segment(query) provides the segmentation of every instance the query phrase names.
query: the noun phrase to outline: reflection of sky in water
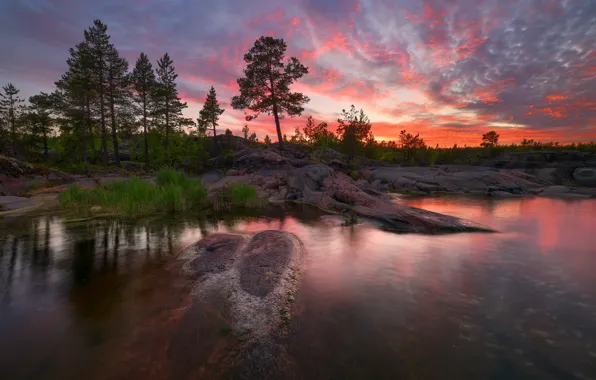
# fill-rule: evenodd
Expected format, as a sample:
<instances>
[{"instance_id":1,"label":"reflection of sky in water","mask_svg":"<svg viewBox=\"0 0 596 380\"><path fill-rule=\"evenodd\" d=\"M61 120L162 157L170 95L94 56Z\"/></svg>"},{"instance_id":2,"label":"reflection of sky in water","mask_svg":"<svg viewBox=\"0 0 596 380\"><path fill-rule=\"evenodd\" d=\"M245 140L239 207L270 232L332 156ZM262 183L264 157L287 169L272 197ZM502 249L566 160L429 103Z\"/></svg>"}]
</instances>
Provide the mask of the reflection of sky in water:
<instances>
[{"instance_id":1,"label":"reflection of sky in water","mask_svg":"<svg viewBox=\"0 0 596 380\"><path fill-rule=\"evenodd\" d=\"M2 291L0 314L0 365L23 374L49 360L61 364L53 371L60 379L62 366L70 366L73 362L96 363L96 346L104 348L106 358L121 354L119 350L139 338L129 331L153 325L153 315L170 312L172 291L179 273L164 274L175 253L212 231L250 233L268 229L282 229L300 236L308 252L302 278L300 326L289 346L304 378L326 377L353 378L416 376L430 379L448 373L448 378L514 378L518 376L550 379L596 377L596 276L593 271L596 266L596 202L540 199L488 200L458 198L396 200L418 207L467 219L501 231L493 234L473 233L432 236L388 233L363 224L350 228L339 227L335 217L316 218L305 211L291 216L276 214L268 217L214 222L158 220L147 225L107 222L68 223L59 218L5 219L0 227L0 276ZM82 375L90 369L81 364Z\"/></svg>"}]
</instances>

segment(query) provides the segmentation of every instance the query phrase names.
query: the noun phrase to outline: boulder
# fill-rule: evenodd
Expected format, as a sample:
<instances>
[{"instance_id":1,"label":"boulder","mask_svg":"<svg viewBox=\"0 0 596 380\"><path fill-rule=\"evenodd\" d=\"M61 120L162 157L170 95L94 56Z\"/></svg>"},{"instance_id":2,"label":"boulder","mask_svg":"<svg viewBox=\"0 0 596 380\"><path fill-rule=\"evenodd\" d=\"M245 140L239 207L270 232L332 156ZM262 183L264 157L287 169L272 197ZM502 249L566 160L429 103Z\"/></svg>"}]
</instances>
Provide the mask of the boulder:
<instances>
[{"instance_id":1,"label":"boulder","mask_svg":"<svg viewBox=\"0 0 596 380\"><path fill-rule=\"evenodd\" d=\"M581 186L592 187L596 187L596 168L577 168L573 173L573 178L576 183Z\"/></svg>"},{"instance_id":2,"label":"boulder","mask_svg":"<svg viewBox=\"0 0 596 380\"><path fill-rule=\"evenodd\" d=\"M281 344L280 339L290 318L293 300L298 288L298 276L305 252L302 243L295 235L281 231L270 230L256 233L252 238L231 234L213 234L184 250L180 257L187 260L183 268L184 273L191 276L199 281L194 291L192 303L182 318L199 326L217 319L223 319L221 324L228 326L229 334L243 343L234 348L234 356L218 355L218 369L225 368L228 373L215 375L207 373L212 367L205 366L202 378L279 378L276 369L279 363L285 359L285 347ZM197 305L211 311L196 318ZM203 350L205 357L211 357L215 354L209 349ZM216 344L211 350L219 350Z\"/></svg>"}]
</instances>

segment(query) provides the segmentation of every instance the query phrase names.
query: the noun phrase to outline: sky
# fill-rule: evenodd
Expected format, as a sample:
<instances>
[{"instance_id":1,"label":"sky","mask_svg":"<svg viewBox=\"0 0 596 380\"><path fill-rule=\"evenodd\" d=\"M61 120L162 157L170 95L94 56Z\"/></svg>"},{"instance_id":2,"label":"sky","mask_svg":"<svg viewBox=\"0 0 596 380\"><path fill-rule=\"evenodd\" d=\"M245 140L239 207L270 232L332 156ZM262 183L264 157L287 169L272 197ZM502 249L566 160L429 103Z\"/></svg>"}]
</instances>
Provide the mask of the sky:
<instances>
[{"instance_id":1,"label":"sky","mask_svg":"<svg viewBox=\"0 0 596 380\"><path fill-rule=\"evenodd\" d=\"M523 138L564 142L596 140L596 0L124 0L1 0L0 5L0 84L11 82L26 96L53 90L55 82L66 69L67 50L83 39L83 32L97 18L107 24L114 44L132 65L142 50L155 63L166 52L171 56L179 76L179 93L188 106L184 115L196 118L210 86L214 86L226 111L220 121L220 129L230 128L238 136L245 122L243 112L230 108L230 98L239 93L236 79L242 76L243 56L261 35L285 39L288 46L287 56L295 56L309 68L309 73L291 88L311 97L302 117L282 119L282 129L288 136L311 115L318 121L327 121L333 129L340 112L353 104L369 114L376 139L395 140L402 129L419 134L431 145L479 145L483 133L495 129L504 143L520 142ZM275 140L275 128L272 117L261 116L247 125L262 139L267 133Z\"/></svg>"}]
</instances>

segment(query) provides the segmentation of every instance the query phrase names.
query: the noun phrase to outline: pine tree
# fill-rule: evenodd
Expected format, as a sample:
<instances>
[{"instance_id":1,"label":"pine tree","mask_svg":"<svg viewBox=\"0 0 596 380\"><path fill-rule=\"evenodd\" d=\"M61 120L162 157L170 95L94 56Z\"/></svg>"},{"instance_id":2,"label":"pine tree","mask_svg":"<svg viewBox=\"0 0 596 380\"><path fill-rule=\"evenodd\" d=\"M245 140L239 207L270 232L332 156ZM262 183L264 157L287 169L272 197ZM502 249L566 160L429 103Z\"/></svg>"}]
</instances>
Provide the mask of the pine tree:
<instances>
[{"instance_id":1,"label":"pine tree","mask_svg":"<svg viewBox=\"0 0 596 380\"><path fill-rule=\"evenodd\" d=\"M87 44L89 53L90 60L92 67L94 89L99 98L99 107L102 142L102 161L107 162L107 142L106 119L106 107L105 100L108 89L107 81L108 73L108 68L107 59L113 47L110 43L110 37L107 33L107 26L99 20L94 20L94 25L84 32L85 40Z\"/></svg>"},{"instance_id":2,"label":"pine tree","mask_svg":"<svg viewBox=\"0 0 596 380\"><path fill-rule=\"evenodd\" d=\"M248 140L249 134L249 129L248 125L245 125L242 129L242 130L244 137L245 140Z\"/></svg>"},{"instance_id":3,"label":"pine tree","mask_svg":"<svg viewBox=\"0 0 596 380\"><path fill-rule=\"evenodd\" d=\"M11 137L13 144L16 144L18 128L18 121L22 113L24 100L18 95L20 91L11 83L9 83L3 87L3 93L0 93L0 107L5 115L5 117L10 128Z\"/></svg>"},{"instance_id":4,"label":"pine tree","mask_svg":"<svg viewBox=\"0 0 596 380\"><path fill-rule=\"evenodd\" d=\"M52 96L55 109L72 124L77 125L81 136L81 158L83 162L88 162L88 136L91 132L91 106L96 94L93 81L93 70L92 59L86 42L81 42L74 47L69 49L70 56L67 60L68 70L56 84L57 90Z\"/></svg>"},{"instance_id":5,"label":"pine tree","mask_svg":"<svg viewBox=\"0 0 596 380\"><path fill-rule=\"evenodd\" d=\"M41 135L43 140L44 152L44 160L48 160L48 137L53 119L51 113L53 106L52 98L50 94L42 93L30 97L29 100L30 105L29 110L30 112L32 125L31 132L35 137Z\"/></svg>"},{"instance_id":6,"label":"pine tree","mask_svg":"<svg viewBox=\"0 0 596 380\"><path fill-rule=\"evenodd\" d=\"M283 62L287 45L283 40L264 36L259 39L244 57L247 66L244 72L245 77L237 80L240 90L240 95L232 97L232 108L237 109L249 109L255 115L248 115L246 120L252 120L261 113L273 114L275 120L280 150L283 149L283 139L279 120L283 117L284 113L290 116L300 115L304 110L303 105L309 101L309 97L297 92L290 92L290 85L308 73L308 69L292 56L287 63Z\"/></svg>"},{"instance_id":7,"label":"pine tree","mask_svg":"<svg viewBox=\"0 0 596 380\"><path fill-rule=\"evenodd\" d=\"M135 94L134 99L141 109L142 115L143 132L144 140L144 151L145 161L147 164L149 159L148 136L148 116L152 108L151 97L151 93L154 89L156 81L154 72L151 64L147 56L142 52L140 56L137 60L135 67L133 70L131 79L134 86Z\"/></svg>"},{"instance_id":8,"label":"pine tree","mask_svg":"<svg viewBox=\"0 0 596 380\"><path fill-rule=\"evenodd\" d=\"M120 166L120 161L118 139L117 117L116 110L116 106L124 106L130 95L128 71L128 63L125 59L120 57L118 50L112 46L106 58L107 72L107 95L110 107L111 131L116 166Z\"/></svg>"},{"instance_id":9,"label":"pine tree","mask_svg":"<svg viewBox=\"0 0 596 380\"><path fill-rule=\"evenodd\" d=\"M178 76L175 72L173 62L167 53L163 57L158 60L158 66L156 70L157 79L153 94L153 98L156 104L156 108L154 114L158 117L163 119L165 123L165 137L164 144L167 148L170 131L179 125L183 109L187 108L187 104L181 102L176 86L176 80Z\"/></svg>"},{"instance_id":10,"label":"pine tree","mask_svg":"<svg viewBox=\"0 0 596 380\"><path fill-rule=\"evenodd\" d=\"M224 113L224 110L219 106L216 95L216 92L213 86L212 86L208 94L204 105L200 112L199 123L213 128L213 132L215 152L217 154L218 147L216 131L218 124L219 117Z\"/></svg>"},{"instance_id":11,"label":"pine tree","mask_svg":"<svg viewBox=\"0 0 596 380\"><path fill-rule=\"evenodd\" d=\"M349 111L343 110L341 116L338 120L337 132L340 136L345 153L349 155L350 159L354 157L358 150L363 144L364 140L369 136L372 126L368 117L362 109L358 112L353 104Z\"/></svg>"}]
</instances>

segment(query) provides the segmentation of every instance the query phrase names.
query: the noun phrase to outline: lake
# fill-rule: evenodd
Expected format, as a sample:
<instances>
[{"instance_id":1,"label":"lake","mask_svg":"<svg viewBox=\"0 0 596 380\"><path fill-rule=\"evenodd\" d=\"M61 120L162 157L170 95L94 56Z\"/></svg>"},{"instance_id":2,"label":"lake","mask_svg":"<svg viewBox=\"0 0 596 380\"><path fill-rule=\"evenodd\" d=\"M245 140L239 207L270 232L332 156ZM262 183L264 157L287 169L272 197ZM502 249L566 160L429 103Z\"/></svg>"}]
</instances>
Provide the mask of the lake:
<instances>
[{"instance_id":1,"label":"lake","mask_svg":"<svg viewBox=\"0 0 596 380\"><path fill-rule=\"evenodd\" d=\"M0 219L0 379L162 379L201 378L202 368L217 366L221 348L229 345L220 321L212 320L193 327L184 316L189 307L193 283L182 277L176 255L186 246L213 232L252 233L267 229L291 231L303 240L307 253L297 302L298 310L291 322L291 333L285 340L290 360L284 369L290 379L596 379L596 200L566 201L537 198L529 199L493 200L458 197L395 200L425 209L465 218L496 229L498 233L473 233L442 235L397 234L380 230L365 223L350 227L339 226L337 220L306 206L275 208L260 216L227 216L225 220L182 217L148 219L137 223L103 220L74 220L58 213Z\"/></svg>"}]
</instances>

